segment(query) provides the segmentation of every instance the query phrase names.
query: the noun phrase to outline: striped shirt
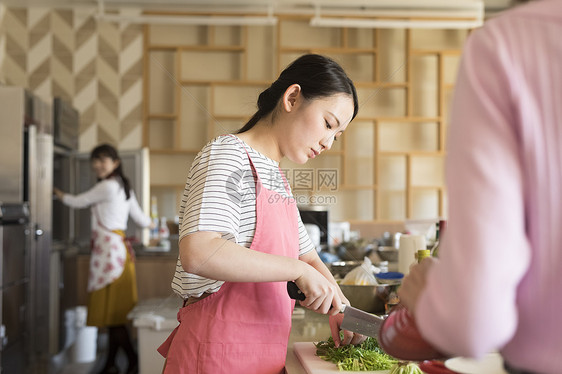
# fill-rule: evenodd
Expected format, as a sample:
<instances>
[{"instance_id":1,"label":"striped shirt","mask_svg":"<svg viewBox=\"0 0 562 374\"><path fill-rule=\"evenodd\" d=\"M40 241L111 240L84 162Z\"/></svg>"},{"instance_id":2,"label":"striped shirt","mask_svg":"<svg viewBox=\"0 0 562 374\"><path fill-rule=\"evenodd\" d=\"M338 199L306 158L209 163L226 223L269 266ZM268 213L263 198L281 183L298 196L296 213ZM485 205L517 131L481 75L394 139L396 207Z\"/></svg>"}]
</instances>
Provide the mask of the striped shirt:
<instances>
[{"instance_id":1,"label":"striped shirt","mask_svg":"<svg viewBox=\"0 0 562 374\"><path fill-rule=\"evenodd\" d=\"M288 197L278 163L255 150L238 138L232 136L224 135L216 138L207 144L196 157L189 172L179 211L180 221L179 240L192 233L200 231L210 231L220 233L223 239L229 240L248 248L252 243L256 225L256 211L255 206L256 198L255 185L248 157L249 154L265 188L275 191L283 196ZM201 296L204 292L211 293L218 291L224 282L185 272L178 257L176 269L172 283L172 289L183 298ZM315 249L297 212L299 231L300 255Z\"/></svg>"}]
</instances>

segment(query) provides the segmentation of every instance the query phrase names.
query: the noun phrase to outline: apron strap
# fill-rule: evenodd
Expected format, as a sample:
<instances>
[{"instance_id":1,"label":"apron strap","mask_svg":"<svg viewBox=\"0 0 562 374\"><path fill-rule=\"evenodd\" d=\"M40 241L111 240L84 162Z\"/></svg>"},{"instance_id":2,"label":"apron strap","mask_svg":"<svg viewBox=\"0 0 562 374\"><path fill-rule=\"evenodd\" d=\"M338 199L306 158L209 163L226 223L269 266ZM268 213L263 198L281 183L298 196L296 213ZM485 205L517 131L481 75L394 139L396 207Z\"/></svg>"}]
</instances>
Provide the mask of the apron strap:
<instances>
[{"instance_id":1,"label":"apron strap","mask_svg":"<svg viewBox=\"0 0 562 374\"><path fill-rule=\"evenodd\" d=\"M288 196L291 196L291 193L290 186L284 174L284 173L280 167L279 166L279 171L282 177L284 184L285 189Z\"/></svg>"},{"instance_id":2,"label":"apron strap","mask_svg":"<svg viewBox=\"0 0 562 374\"><path fill-rule=\"evenodd\" d=\"M259 176L247 149L246 148L245 144L237 137L235 135L229 134L227 135L233 138L241 144L245 151L248 157L250 164L253 176L256 183L259 181L261 184L261 178L260 180Z\"/></svg>"}]
</instances>

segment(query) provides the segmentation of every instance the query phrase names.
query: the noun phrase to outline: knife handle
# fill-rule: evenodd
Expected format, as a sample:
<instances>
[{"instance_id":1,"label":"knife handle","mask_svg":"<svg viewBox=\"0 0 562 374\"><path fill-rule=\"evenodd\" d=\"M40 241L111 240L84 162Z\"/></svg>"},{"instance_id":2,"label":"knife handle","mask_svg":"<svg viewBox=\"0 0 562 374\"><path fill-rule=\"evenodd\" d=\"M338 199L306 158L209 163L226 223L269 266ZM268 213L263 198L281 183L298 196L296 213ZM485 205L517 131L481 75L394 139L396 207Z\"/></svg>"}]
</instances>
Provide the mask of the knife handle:
<instances>
[{"instance_id":1,"label":"knife handle","mask_svg":"<svg viewBox=\"0 0 562 374\"><path fill-rule=\"evenodd\" d=\"M306 299L306 295L301 291L294 281L288 281L287 284L287 290L289 295L291 299L299 300L301 301ZM346 307L345 303L344 305L343 303L340 313L343 313ZM330 311L333 307L334 306L330 306Z\"/></svg>"},{"instance_id":2,"label":"knife handle","mask_svg":"<svg viewBox=\"0 0 562 374\"><path fill-rule=\"evenodd\" d=\"M287 284L287 291L291 299L299 300L301 301L306 299L306 296L302 292L294 281L288 281Z\"/></svg>"}]
</instances>

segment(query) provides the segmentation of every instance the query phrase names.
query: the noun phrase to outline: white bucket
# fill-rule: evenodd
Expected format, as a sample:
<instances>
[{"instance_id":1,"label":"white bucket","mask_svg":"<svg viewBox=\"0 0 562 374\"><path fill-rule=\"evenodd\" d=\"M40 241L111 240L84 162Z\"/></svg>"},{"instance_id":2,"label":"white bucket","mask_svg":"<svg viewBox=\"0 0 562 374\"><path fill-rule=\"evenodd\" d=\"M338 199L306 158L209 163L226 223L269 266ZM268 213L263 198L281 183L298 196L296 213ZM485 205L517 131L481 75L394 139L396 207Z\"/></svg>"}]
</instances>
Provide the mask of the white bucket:
<instances>
[{"instance_id":1,"label":"white bucket","mask_svg":"<svg viewBox=\"0 0 562 374\"><path fill-rule=\"evenodd\" d=\"M87 308L81 306L76 308L76 336L75 341L70 350L71 360L76 363L83 363L95 361L97 352L97 334L98 330L97 327L90 326L86 326Z\"/></svg>"}]
</instances>

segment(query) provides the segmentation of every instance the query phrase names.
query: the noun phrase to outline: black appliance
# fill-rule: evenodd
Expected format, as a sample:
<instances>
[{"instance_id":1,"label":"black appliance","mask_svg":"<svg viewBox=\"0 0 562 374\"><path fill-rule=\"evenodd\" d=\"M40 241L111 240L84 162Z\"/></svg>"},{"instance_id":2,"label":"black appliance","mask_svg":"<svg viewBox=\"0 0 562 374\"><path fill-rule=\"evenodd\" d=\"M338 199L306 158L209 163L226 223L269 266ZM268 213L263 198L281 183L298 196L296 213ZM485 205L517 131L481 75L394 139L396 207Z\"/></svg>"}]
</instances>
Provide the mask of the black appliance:
<instances>
[{"instance_id":1,"label":"black appliance","mask_svg":"<svg viewBox=\"0 0 562 374\"><path fill-rule=\"evenodd\" d=\"M79 112L69 103L60 98L54 98L53 103L53 125L54 131L53 136L55 145L71 150L78 150L79 128Z\"/></svg>"},{"instance_id":2,"label":"black appliance","mask_svg":"<svg viewBox=\"0 0 562 374\"><path fill-rule=\"evenodd\" d=\"M320 244L323 250L324 249L328 248L328 240L329 236L328 231L328 224L329 220L327 208L320 206L300 206L298 207L301 217L303 224L313 224L317 225L320 229Z\"/></svg>"},{"instance_id":3,"label":"black appliance","mask_svg":"<svg viewBox=\"0 0 562 374\"><path fill-rule=\"evenodd\" d=\"M0 277L0 319L1 323L0 358L1 362L0 372L7 373L23 373L27 372L29 328L29 305L28 301L29 289L29 225L29 210L27 204L14 204L0 203L0 265L2 273Z\"/></svg>"}]
</instances>

